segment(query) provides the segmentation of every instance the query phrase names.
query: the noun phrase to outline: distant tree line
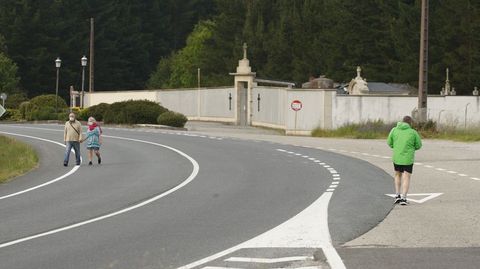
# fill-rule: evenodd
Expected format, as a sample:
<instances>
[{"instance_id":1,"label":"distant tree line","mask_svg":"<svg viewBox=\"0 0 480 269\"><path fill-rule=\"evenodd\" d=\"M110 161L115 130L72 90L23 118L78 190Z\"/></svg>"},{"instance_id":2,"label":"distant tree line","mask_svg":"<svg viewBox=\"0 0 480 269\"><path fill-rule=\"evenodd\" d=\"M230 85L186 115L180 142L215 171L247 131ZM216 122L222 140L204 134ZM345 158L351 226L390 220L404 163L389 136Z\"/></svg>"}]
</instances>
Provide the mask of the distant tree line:
<instances>
[{"instance_id":1,"label":"distant tree line","mask_svg":"<svg viewBox=\"0 0 480 269\"><path fill-rule=\"evenodd\" d=\"M254 69L259 77L293 81L299 84L308 80L310 76L325 75L339 82L347 82L355 75L356 65L362 66L364 76L370 81L409 83L417 87L420 16L420 0L370 0L366 1L348 0L144 0L140 1L88 0L0 0L0 79L4 66L10 66L4 73L10 73L9 88L23 89L29 96L55 91L55 57L61 57L60 86L64 97L70 84L79 90L81 82L80 58L89 53L89 17L95 17L95 90L110 90L182 87L197 87L197 68L201 69L201 86L231 85L233 80L227 73L234 71L238 60L242 58L242 43L248 42L248 56ZM474 86L480 86L480 1L466 0L430 1L429 93L438 93L443 85L446 67L450 68L452 84L459 94L470 94Z\"/></svg>"},{"instance_id":2,"label":"distant tree line","mask_svg":"<svg viewBox=\"0 0 480 269\"><path fill-rule=\"evenodd\" d=\"M202 82L203 86L228 85L233 82L227 73L233 71L242 55L242 43L247 42L250 62L257 76L296 82L298 86L313 76L324 75L339 82L347 82L356 75L356 65L362 66L363 76L372 81L408 83L416 87L418 83L419 40L421 8L421 0L372 0L366 1L346 0L216 0L217 15L198 24L188 38L186 46L169 57L161 59L148 84L149 88L168 87L193 87L197 83L196 72L199 67L202 71ZM458 0L430 1L429 82L429 93L438 94L445 80L445 69L449 66L453 85L459 94L471 94L474 86L480 86L480 51L478 47L480 40L480 1Z\"/></svg>"},{"instance_id":3,"label":"distant tree line","mask_svg":"<svg viewBox=\"0 0 480 269\"><path fill-rule=\"evenodd\" d=\"M214 2L210 0L144 0L140 1L130 0L120 1L108 0L0 0L0 44L6 54L18 67L18 76L21 80L18 87L26 91L30 97L45 93L54 93L56 76L55 59L60 56L62 63L60 71L60 87L64 98L67 94L66 89L73 84L77 90L81 87L81 68L80 60L83 55L89 56L90 17L95 18L95 89L102 90L143 89L150 74L155 68L160 58L168 55L184 46L186 38L197 22L214 13Z\"/></svg>"}]
</instances>

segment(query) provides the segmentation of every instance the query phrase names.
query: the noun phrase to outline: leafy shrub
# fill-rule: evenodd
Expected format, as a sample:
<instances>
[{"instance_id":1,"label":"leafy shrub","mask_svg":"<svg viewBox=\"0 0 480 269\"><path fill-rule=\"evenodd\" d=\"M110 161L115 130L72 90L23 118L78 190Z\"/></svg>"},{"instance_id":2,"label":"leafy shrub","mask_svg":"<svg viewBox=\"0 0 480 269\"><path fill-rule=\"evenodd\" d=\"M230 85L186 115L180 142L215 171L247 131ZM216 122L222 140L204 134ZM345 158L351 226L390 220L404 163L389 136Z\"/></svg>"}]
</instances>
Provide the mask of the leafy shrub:
<instances>
[{"instance_id":1,"label":"leafy shrub","mask_svg":"<svg viewBox=\"0 0 480 269\"><path fill-rule=\"evenodd\" d=\"M170 126L175 127L184 127L186 123L188 120L186 116L180 113L175 112L171 111L166 112L159 115L157 120L158 124Z\"/></svg>"},{"instance_id":2,"label":"leafy shrub","mask_svg":"<svg viewBox=\"0 0 480 269\"><path fill-rule=\"evenodd\" d=\"M0 118L0 120L9 121L17 121L21 119L20 111L17 109L6 109L6 111Z\"/></svg>"},{"instance_id":3,"label":"leafy shrub","mask_svg":"<svg viewBox=\"0 0 480 269\"><path fill-rule=\"evenodd\" d=\"M104 115L103 120L105 123L126 124L138 124L140 123L155 124L159 115L169 110L159 105L158 103L146 100L130 100L128 101L118 102L111 104Z\"/></svg>"},{"instance_id":4,"label":"leafy shrub","mask_svg":"<svg viewBox=\"0 0 480 269\"><path fill-rule=\"evenodd\" d=\"M25 101L28 101L26 94L22 93L13 93L15 94L10 94L5 102L5 107L7 108L14 109L18 109L20 104Z\"/></svg>"},{"instance_id":5,"label":"leafy shrub","mask_svg":"<svg viewBox=\"0 0 480 269\"><path fill-rule=\"evenodd\" d=\"M31 99L30 102L31 105L38 108L41 107L50 107L55 108L56 103L55 101L56 95L50 94L48 95L43 95L37 96ZM66 103L64 99L58 96L57 101L58 109L60 110L61 109L68 108Z\"/></svg>"},{"instance_id":6,"label":"leafy shrub","mask_svg":"<svg viewBox=\"0 0 480 269\"><path fill-rule=\"evenodd\" d=\"M88 117L92 116L93 117L98 121L103 121L105 113L107 112L110 106L110 104L104 103L100 103L100 104L89 107L85 109L80 112L79 117L83 120L88 120Z\"/></svg>"},{"instance_id":7,"label":"leafy shrub","mask_svg":"<svg viewBox=\"0 0 480 269\"><path fill-rule=\"evenodd\" d=\"M23 119L30 120L57 120L59 117L59 113L65 113L68 109L66 102L60 97L57 98L58 111L56 114L55 107L56 103L55 101L56 95L41 95L32 99L28 102L22 102L19 107L20 113Z\"/></svg>"}]
</instances>

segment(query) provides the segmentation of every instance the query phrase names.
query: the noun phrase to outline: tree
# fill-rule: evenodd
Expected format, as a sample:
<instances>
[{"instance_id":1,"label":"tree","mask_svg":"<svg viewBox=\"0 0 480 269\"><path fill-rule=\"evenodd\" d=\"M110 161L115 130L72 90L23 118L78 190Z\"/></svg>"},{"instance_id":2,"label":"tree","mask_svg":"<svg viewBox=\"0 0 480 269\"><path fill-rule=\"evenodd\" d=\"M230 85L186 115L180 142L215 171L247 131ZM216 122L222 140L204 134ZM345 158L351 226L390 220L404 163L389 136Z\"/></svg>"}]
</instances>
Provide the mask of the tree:
<instances>
[{"instance_id":1,"label":"tree","mask_svg":"<svg viewBox=\"0 0 480 269\"><path fill-rule=\"evenodd\" d=\"M5 53L0 52L0 92L10 94L15 92L18 90L18 86L20 79L17 75L18 68L16 64L4 54Z\"/></svg>"}]
</instances>

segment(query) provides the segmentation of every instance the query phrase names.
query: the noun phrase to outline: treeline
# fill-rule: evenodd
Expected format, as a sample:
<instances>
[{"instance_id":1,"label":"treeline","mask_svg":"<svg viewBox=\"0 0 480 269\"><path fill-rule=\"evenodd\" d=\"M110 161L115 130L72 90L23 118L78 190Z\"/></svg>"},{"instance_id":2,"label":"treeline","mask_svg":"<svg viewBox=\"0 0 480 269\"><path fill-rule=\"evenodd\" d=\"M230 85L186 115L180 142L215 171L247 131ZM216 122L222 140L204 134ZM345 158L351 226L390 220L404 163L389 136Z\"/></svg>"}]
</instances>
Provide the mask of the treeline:
<instances>
[{"instance_id":1,"label":"treeline","mask_svg":"<svg viewBox=\"0 0 480 269\"><path fill-rule=\"evenodd\" d=\"M310 76L325 75L339 82L347 82L356 75L356 65L362 66L364 76L370 81L409 83L414 86L418 86L418 66L421 0L371 0L367 1L347 0L217 0L218 15L209 20L200 22L189 37L185 48L160 61L156 72L152 74L148 85L152 88L163 87L191 87L197 84L197 67L202 69L202 85L209 86L233 83L227 72L233 71L242 55L242 42L248 42L250 63L259 77L293 81L299 84L308 80ZM480 86L480 51L478 47L480 40L480 1L458 0L430 1L429 92L438 94L445 80L445 68L450 67L450 79L459 94L471 94L474 86Z\"/></svg>"},{"instance_id":2,"label":"treeline","mask_svg":"<svg viewBox=\"0 0 480 269\"><path fill-rule=\"evenodd\" d=\"M206 19L215 12L213 0L127 0L123 1L103 0L0 0L0 48L18 67L17 75L21 80L17 87L26 90L29 96L55 92L56 75L55 60L59 56L63 62L60 71L60 94L65 97L69 94L65 91L73 84L77 90L81 87L81 68L80 60L83 55L89 56L90 17L95 18L95 90L143 89L151 72L155 69L159 59L183 47L187 36L199 20Z\"/></svg>"},{"instance_id":3,"label":"treeline","mask_svg":"<svg viewBox=\"0 0 480 269\"><path fill-rule=\"evenodd\" d=\"M310 76L325 75L339 82L347 82L355 75L356 65L362 66L364 76L370 81L409 83L417 87L420 16L420 0L177 0L116 1L112 0L0 0L0 65L9 65L9 74L16 73L9 85L15 84L32 96L55 90L55 57L61 57L60 83L61 95L66 96L69 84L79 90L81 83L80 58L89 52L89 17L95 17L95 90L113 90L170 87L197 87L197 68L201 68L201 86L231 85L233 80L227 73L234 71L238 60L242 58L242 43L248 42L248 59L259 77L293 81L299 84L308 80ZM470 94L474 86L480 86L480 1L466 0L430 1L429 93L439 93L444 82L445 68L450 67L451 82L459 94Z\"/></svg>"}]
</instances>

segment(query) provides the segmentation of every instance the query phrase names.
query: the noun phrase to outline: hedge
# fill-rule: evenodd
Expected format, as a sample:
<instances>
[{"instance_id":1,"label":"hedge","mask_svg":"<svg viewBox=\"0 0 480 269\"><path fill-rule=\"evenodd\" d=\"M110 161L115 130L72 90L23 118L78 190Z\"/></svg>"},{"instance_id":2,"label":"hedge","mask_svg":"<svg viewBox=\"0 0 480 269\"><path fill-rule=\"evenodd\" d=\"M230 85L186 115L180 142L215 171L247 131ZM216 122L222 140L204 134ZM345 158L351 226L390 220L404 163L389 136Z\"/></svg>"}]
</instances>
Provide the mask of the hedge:
<instances>
[{"instance_id":1,"label":"hedge","mask_svg":"<svg viewBox=\"0 0 480 269\"><path fill-rule=\"evenodd\" d=\"M111 104L103 116L103 121L108 124L142 124L155 124L159 115L169 110L159 105L158 103L146 100L130 100L128 101L118 102Z\"/></svg>"},{"instance_id":2,"label":"hedge","mask_svg":"<svg viewBox=\"0 0 480 269\"><path fill-rule=\"evenodd\" d=\"M186 116L180 113L170 111L163 113L158 116L157 123L161 125L165 125L175 127L179 127L183 128L188 120Z\"/></svg>"}]
</instances>

